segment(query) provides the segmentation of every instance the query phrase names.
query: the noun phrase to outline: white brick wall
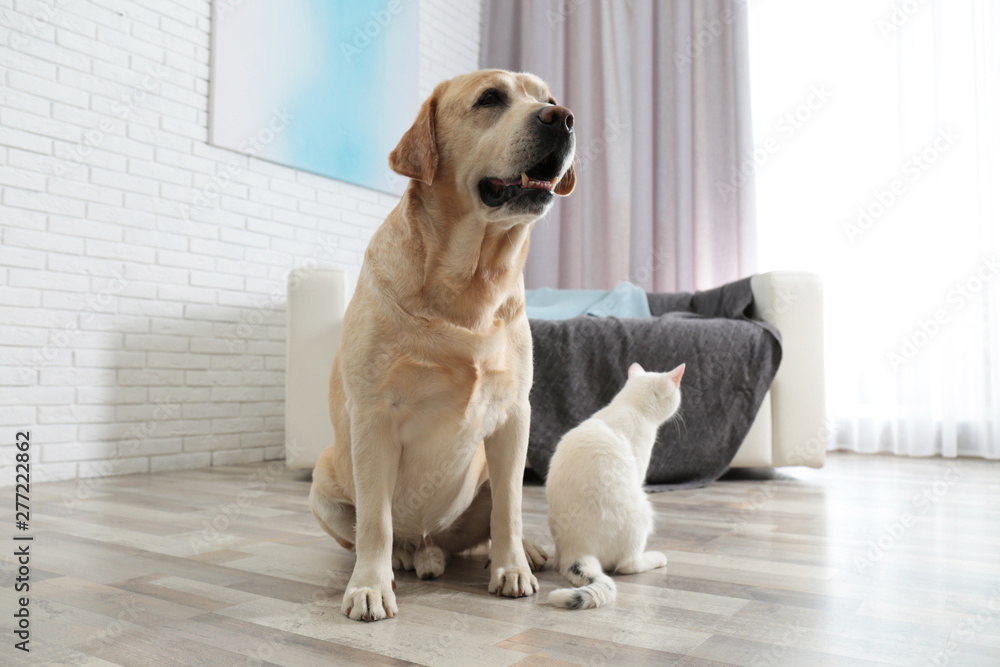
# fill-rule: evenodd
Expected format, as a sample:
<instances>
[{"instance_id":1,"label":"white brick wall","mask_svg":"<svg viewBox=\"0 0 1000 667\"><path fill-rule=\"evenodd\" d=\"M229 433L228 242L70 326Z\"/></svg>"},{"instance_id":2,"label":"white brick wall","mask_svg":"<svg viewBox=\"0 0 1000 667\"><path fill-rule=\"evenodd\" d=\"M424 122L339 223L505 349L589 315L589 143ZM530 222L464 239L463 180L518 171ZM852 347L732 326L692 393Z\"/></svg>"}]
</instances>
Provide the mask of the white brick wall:
<instances>
[{"instance_id":1,"label":"white brick wall","mask_svg":"<svg viewBox=\"0 0 1000 667\"><path fill-rule=\"evenodd\" d=\"M20 428L32 428L34 481L169 470L281 458L283 441L285 279L290 270L312 257L357 271L369 236L396 202L395 197L223 150L207 144L211 7L208 0L0 0L0 381L0 428L6 434L0 442L0 484L13 483L13 432ZM425 97L441 79L478 67L480 2L459 0L420 0L420 92ZM199 212L185 209L222 172L231 179Z\"/></svg>"}]
</instances>

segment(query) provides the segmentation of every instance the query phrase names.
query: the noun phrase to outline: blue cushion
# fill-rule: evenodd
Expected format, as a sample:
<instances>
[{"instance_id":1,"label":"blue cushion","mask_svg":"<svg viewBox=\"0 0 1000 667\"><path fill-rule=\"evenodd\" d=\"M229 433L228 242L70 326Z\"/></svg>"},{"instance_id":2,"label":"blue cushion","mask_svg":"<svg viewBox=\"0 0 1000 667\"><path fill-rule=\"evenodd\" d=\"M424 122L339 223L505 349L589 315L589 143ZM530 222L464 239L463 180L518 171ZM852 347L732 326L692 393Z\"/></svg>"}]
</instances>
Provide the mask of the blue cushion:
<instances>
[{"instance_id":1,"label":"blue cushion","mask_svg":"<svg viewBox=\"0 0 1000 667\"><path fill-rule=\"evenodd\" d=\"M600 317L637 318L651 317L647 296L641 288L626 281L621 283L613 290L561 290L549 288L526 290L525 296L527 316L531 319L562 320L584 315Z\"/></svg>"}]
</instances>

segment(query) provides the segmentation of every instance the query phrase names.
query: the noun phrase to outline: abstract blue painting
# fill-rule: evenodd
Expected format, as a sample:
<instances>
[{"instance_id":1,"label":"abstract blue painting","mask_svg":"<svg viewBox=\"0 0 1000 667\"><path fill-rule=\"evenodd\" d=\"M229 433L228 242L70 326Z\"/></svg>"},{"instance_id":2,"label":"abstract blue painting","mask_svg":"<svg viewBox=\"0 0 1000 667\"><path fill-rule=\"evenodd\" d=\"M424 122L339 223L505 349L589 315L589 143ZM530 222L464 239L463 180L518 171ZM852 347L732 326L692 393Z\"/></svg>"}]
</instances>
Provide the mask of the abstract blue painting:
<instances>
[{"instance_id":1,"label":"abstract blue painting","mask_svg":"<svg viewBox=\"0 0 1000 667\"><path fill-rule=\"evenodd\" d=\"M238 2L217 1L213 21L210 118L210 142L218 146L336 179L387 192L400 193L405 181L388 170L388 155L415 118L418 107L418 3L401 0L280 0L245 0Z\"/></svg>"}]
</instances>

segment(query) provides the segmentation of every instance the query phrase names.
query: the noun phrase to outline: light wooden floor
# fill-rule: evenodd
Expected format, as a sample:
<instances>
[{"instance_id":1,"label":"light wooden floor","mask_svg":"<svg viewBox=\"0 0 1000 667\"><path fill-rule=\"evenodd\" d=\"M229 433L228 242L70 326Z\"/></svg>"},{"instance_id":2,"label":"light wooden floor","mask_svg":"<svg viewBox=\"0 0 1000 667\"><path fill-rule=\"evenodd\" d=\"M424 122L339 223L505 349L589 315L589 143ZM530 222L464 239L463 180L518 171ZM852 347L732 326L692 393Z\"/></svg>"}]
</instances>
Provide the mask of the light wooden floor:
<instances>
[{"instance_id":1,"label":"light wooden floor","mask_svg":"<svg viewBox=\"0 0 1000 667\"><path fill-rule=\"evenodd\" d=\"M656 494L657 532L650 545L668 552L668 569L617 578L619 597L611 607L586 611L559 611L544 604L545 594L564 583L550 568L540 574L540 595L515 601L487 595L483 555L452 562L442 579L424 583L410 574L397 574L400 616L368 625L341 616L339 600L355 559L320 531L307 506L308 477L271 464L32 486L31 661L12 649L15 596L8 562L2 588L0 664L234 665L238 664L323 665L768 665L1000 665L1000 464L969 460L954 462L837 455L820 471L792 469L773 480L723 480L703 489ZM542 487L525 488L525 518L528 536L550 547Z\"/></svg>"}]
</instances>

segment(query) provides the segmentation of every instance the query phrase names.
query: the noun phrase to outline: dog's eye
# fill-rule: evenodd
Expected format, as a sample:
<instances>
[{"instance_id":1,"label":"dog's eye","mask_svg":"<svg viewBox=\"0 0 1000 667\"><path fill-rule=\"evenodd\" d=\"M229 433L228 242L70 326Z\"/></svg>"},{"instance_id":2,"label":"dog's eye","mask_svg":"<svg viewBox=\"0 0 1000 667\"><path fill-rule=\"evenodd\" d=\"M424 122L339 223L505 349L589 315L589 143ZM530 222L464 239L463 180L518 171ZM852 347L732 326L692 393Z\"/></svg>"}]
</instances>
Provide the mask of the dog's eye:
<instances>
[{"instance_id":1,"label":"dog's eye","mask_svg":"<svg viewBox=\"0 0 1000 667\"><path fill-rule=\"evenodd\" d=\"M557 103L555 99L550 97L547 101L548 104L552 105L556 105Z\"/></svg>"},{"instance_id":2,"label":"dog's eye","mask_svg":"<svg viewBox=\"0 0 1000 667\"><path fill-rule=\"evenodd\" d=\"M503 98L500 92L495 89L489 89L481 94L475 105L477 107L497 106L503 103Z\"/></svg>"}]
</instances>

